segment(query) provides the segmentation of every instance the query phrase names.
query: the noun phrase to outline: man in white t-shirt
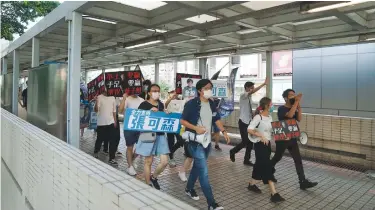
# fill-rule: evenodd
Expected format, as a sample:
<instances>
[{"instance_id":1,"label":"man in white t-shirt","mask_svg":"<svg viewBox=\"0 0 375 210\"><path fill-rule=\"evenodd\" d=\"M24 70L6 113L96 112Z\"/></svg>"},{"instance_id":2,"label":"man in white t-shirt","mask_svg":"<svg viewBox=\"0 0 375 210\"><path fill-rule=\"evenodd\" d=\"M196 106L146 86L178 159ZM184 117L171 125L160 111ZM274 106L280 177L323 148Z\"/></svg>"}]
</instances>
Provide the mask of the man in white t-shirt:
<instances>
[{"instance_id":1,"label":"man in white t-shirt","mask_svg":"<svg viewBox=\"0 0 375 210\"><path fill-rule=\"evenodd\" d=\"M114 165L119 165L115 160L115 155L117 150L116 139L116 129L117 125L116 114L116 102L114 96L107 96L107 89L103 93L93 100L97 99L94 108L97 113L97 139L95 144L94 157L98 158L98 153L104 140L109 142L109 143L109 164ZM104 153L108 148L104 147Z\"/></svg>"},{"instance_id":2,"label":"man in white t-shirt","mask_svg":"<svg viewBox=\"0 0 375 210\"><path fill-rule=\"evenodd\" d=\"M126 155L127 159L128 167L126 171L129 175L134 176L137 174L133 165L133 154L134 156L133 148L136 143L137 143L139 136L140 132L129 131L125 131L124 129L124 136L127 148ZM119 113L124 113L124 118L125 120L125 111L127 108L134 109L138 109L139 105L144 101L144 99L136 95L132 95L128 97L126 93L123 95L123 99L119 107Z\"/></svg>"}]
</instances>

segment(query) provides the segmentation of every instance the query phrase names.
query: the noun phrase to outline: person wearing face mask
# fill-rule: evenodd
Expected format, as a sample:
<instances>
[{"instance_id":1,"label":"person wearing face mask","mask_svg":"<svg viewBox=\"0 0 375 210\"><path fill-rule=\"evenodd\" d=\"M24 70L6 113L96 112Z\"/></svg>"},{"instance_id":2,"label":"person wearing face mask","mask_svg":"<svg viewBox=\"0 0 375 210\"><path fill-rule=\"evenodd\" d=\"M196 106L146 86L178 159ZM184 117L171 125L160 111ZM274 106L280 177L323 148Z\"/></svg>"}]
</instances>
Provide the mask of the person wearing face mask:
<instances>
[{"instance_id":1,"label":"person wearing face mask","mask_svg":"<svg viewBox=\"0 0 375 210\"><path fill-rule=\"evenodd\" d=\"M252 173L252 178L249 183L248 190L257 193L261 193L261 191L256 185L256 180L262 180L264 184L268 184L271 192L271 201L275 203L286 200L276 192L275 185L276 180L274 176L273 169L270 158L271 152L271 147L269 142L272 138L272 118L270 114L273 110L273 106L270 98L265 97L260 100L260 105L257 109L254 115L255 115L248 128L248 132L250 140L254 143L254 147L256 159Z\"/></svg>"},{"instance_id":2,"label":"person wearing face mask","mask_svg":"<svg viewBox=\"0 0 375 210\"><path fill-rule=\"evenodd\" d=\"M247 128L249 125L253 117L252 108L252 95L268 84L269 82L268 78L266 78L265 82L261 85L255 88L253 82L246 82L244 86L246 92L240 95L240 100L239 104L240 108L240 115L238 123L241 137L241 143L237 145L233 148L230 151L230 160L235 163L235 156L241 149L246 148L243 164L251 166L254 164L250 161L251 155L251 151L253 148L253 143L249 140L248 135Z\"/></svg>"},{"instance_id":3,"label":"person wearing face mask","mask_svg":"<svg viewBox=\"0 0 375 210\"><path fill-rule=\"evenodd\" d=\"M215 123L223 134L226 141L229 145L230 140L224 127L222 122L220 120L220 116L213 101L209 100L212 96L212 84L210 80L206 79L202 79L197 82L196 86L199 96L187 102L184 108L181 119L181 124L185 127L185 131L195 134L193 139L189 139L187 146L190 153L194 161L192 169L189 176L185 191L186 194L194 200L199 200L199 197L194 189L195 182L199 179L202 190L207 200L209 210L215 210L224 209L215 201L208 177L207 159L212 146L209 144L205 147L196 141L198 135L204 134L204 141L211 141L211 135L212 123Z\"/></svg>"},{"instance_id":4,"label":"person wearing face mask","mask_svg":"<svg viewBox=\"0 0 375 210\"><path fill-rule=\"evenodd\" d=\"M299 179L300 189L304 190L310 188L314 187L319 183L315 182L311 182L305 178L305 176L301 157L298 144L297 145L297 140L298 139L294 138L289 140L283 141L276 141L276 151L271 161L273 167L280 161L287 148L294 161L297 174ZM295 95L295 91L291 89L286 89L282 95L286 103L278 108L278 117L279 121L290 119L294 119L299 122L301 121L302 117L302 109L300 105L302 94Z\"/></svg>"},{"instance_id":5,"label":"person wearing face mask","mask_svg":"<svg viewBox=\"0 0 375 210\"><path fill-rule=\"evenodd\" d=\"M145 179L147 184L153 187L158 190L160 190L160 185L159 185L157 177L163 172L166 167L168 163L168 155L170 152L167 140L165 137L165 133L156 133L156 138L154 142L148 142L138 141L136 148L136 153L141 156L145 157L144 162L144 173ZM139 105L138 109L146 110L150 110L155 112L160 111L164 111L168 112L164 109L164 104L159 100L160 96L160 86L156 84L153 84L148 87L147 95L148 99ZM155 170L153 174L151 174L151 168L154 156L160 156L160 162Z\"/></svg>"},{"instance_id":6,"label":"person wearing face mask","mask_svg":"<svg viewBox=\"0 0 375 210\"><path fill-rule=\"evenodd\" d=\"M145 80L143 83L142 89L143 89L142 93L138 96L142 98L145 100L146 100L148 87L150 87L152 83L151 82L150 80Z\"/></svg>"}]
</instances>

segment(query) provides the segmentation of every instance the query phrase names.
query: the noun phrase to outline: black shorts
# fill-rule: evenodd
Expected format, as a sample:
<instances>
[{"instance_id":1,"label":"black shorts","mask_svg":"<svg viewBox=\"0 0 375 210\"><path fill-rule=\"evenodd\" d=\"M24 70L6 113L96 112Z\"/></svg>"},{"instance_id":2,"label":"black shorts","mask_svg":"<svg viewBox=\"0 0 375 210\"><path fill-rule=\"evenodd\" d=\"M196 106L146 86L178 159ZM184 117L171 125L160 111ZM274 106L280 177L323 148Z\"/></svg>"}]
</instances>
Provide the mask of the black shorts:
<instances>
[{"instance_id":1,"label":"black shorts","mask_svg":"<svg viewBox=\"0 0 375 210\"><path fill-rule=\"evenodd\" d=\"M124 136L127 148L128 146L132 146L137 143L140 135L140 132L132 131L125 131L124 129Z\"/></svg>"},{"instance_id":2,"label":"black shorts","mask_svg":"<svg viewBox=\"0 0 375 210\"><path fill-rule=\"evenodd\" d=\"M188 143L190 142L186 141L185 140L184 147L184 154L186 158L193 158L188 149Z\"/></svg>"}]
</instances>

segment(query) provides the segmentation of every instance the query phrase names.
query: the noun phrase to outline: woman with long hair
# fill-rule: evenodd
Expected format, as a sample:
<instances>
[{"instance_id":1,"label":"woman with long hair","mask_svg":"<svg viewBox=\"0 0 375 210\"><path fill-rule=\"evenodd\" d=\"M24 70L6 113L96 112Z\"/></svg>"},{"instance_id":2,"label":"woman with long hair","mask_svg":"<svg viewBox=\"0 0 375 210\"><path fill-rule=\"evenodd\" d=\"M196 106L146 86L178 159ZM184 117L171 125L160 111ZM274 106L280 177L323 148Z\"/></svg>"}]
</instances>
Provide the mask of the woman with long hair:
<instances>
[{"instance_id":1,"label":"woman with long hair","mask_svg":"<svg viewBox=\"0 0 375 210\"><path fill-rule=\"evenodd\" d=\"M264 184L268 184L271 192L271 201L276 203L277 202L284 201L285 199L281 197L279 193L276 192L275 185L276 180L274 174L273 167L270 160L271 150L270 141L272 137L272 118L270 114L273 110L272 102L270 98L265 97L260 100L260 105L257 110L256 114L251 122L248 127L249 138L254 144L255 153L256 159L252 174L252 178L249 183L248 190L257 193L261 193L261 190L255 185L256 181L254 180L262 180Z\"/></svg>"},{"instance_id":2,"label":"woman with long hair","mask_svg":"<svg viewBox=\"0 0 375 210\"><path fill-rule=\"evenodd\" d=\"M138 143L136 147L136 153L144 157L145 157L144 164L144 174L146 183L155 188L156 189L160 190L160 186L157 178L164 170L168 163L168 155L170 152L167 140L164 133L156 133L155 139L150 135L146 135L146 137L141 137L146 132L141 132ZM163 103L159 100L160 96L160 86L156 84L153 84L148 87L147 94L147 100L143 102L139 105L138 109L146 110L150 110L154 112L161 111L165 111ZM151 174L151 168L154 156L160 156L160 162L152 175ZM151 139L144 139L149 138Z\"/></svg>"}]
</instances>

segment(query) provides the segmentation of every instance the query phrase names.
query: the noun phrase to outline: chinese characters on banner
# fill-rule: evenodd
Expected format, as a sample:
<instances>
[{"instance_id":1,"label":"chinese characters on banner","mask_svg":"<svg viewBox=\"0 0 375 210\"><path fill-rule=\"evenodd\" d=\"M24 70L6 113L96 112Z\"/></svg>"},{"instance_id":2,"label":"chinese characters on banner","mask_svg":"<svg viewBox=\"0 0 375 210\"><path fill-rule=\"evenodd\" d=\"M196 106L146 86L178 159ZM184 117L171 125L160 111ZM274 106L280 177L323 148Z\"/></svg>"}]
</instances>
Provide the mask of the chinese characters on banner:
<instances>
[{"instance_id":1,"label":"chinese characters on banner","mask_svg":"<svg viewBox=\"0 0 375 210\"><path fill-rule=\"evenodd\" d=\"M272 55L272 66L273 76L292 76L292 55L292 51L280 51L276 52L273 52Z\"/></svg>"},{"instance_id":2,"label":"chinese characters on banner","mask_svg":"<svg viewBox=\"0 0 375 210\"><path fill-rule=\"evenodd\" d=\"M105 75L101 74L93 80L87 84L88 94L88 101L90 101L96 96L100 94L105 91L104 80L104 76Z\"/></svg>"},{"instance_id":3,"label":"chinese characters on banner","mask_svg":"<svg viewBox=\"0 0 375 210\"><path fill-rule=\"evenodd\" d=\"M273 136L275 141L283 140L287 140L300 137L300 131L296 120L294 119L289 119L291 120L278 121L272 122L272 128Z\"/></svg>"},{"instance_id":4,"label":"chinese characters on banner","mask_svg":"<svg viewBox=\"0 0 375 210\"><path fill-rule=\"evenodd\" d=\"M211 80L211 81L213 84L212 93L213 91L213 97L217 98L221 98L228 97L228 92L227 83L226 81L218 80Z\"/></svg>"},{"instance_id":5,"label":"chinese characters on banner","mask_svg":"<svg viewBox=\"0 0 375 210\"><path fill-rule=\"evenodd\" d=\"M182 94L182 83L181 79L184 78L200 79L203 77L200 75L187 74L181 73L177 73L176 76L176 85L175 83L176 90L175 90L177 94Z\"/></svg>"},{"instance_id":6,"label":"chinese characters on banner","mask_svg":"<svg viewBox=\"0 0 375 210\"><path fill-rule=\"evenodd\" d=\"M181 114L177 113L171 113L167 114L164 112L155 112L148 110L130 109L126 109L125 117L124 122L124 130L136 131L151 132L175 133L179 133L181 127L180 122Z\"/></svg>"},{"instance_id":7,"label":"chinese characters on banner","mask_svg":"<svg viewBox=\"0 0 375 210\"><path fill-rule=\"evenodd\" d=\"M111 72L105 73L105 81L109 96L122 97L123 93L125 92L130 95L136 94L140 94L142 90L142 75L141 71L137 70L138 71L129 71Z\"/></svg>"}]
</instances>

